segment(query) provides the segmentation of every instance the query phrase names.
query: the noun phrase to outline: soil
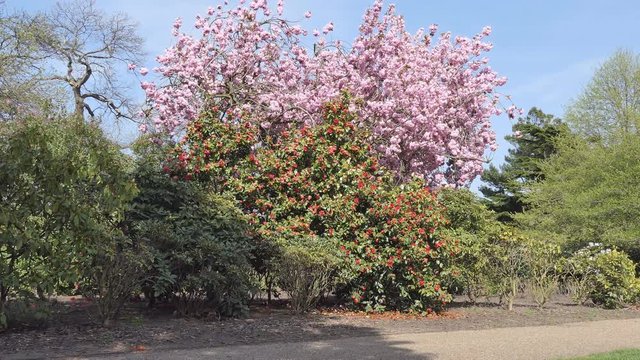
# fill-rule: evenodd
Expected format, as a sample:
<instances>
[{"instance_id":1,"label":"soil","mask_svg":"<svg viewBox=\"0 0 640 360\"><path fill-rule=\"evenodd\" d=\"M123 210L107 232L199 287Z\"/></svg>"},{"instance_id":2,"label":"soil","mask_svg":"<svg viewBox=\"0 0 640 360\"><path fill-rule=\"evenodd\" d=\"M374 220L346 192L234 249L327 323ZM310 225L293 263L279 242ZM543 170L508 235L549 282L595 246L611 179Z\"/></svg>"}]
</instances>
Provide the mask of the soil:
<instances>
[{"instance_id":1,"label":"soil","mask_svg":"<svg viewBox=\"0 0 640 360\"><path fill-rule=\"evenodd\" d=\"M334 339L362 336L400 334L546 325L599 320L640 318L640 309L636 307L613 310L608 310L590 306L576 306L564 297L558 296L541 310L526 299L519 299L511 312L492 302L469 304L462 301L454 301L446 312L439 315L415 316L397 313L369 314L352 312L338 308L326 308L304 315L293 314L283 303L268 307L258 304L252 306L249 317L242 319L192 319L176 318L171 307L160 307L150 310L142 303L132 303L127 306L118 323L109 328L101 327L91 316L93 305L78 298L60 298L45 326L35 328L33 323L26 322L17 324L12 328L0 334L0 357L30 358L78 357L102 354L122 354L155 350L183 349L226 346L230 345Z\"/></svg>"}]
</instances>

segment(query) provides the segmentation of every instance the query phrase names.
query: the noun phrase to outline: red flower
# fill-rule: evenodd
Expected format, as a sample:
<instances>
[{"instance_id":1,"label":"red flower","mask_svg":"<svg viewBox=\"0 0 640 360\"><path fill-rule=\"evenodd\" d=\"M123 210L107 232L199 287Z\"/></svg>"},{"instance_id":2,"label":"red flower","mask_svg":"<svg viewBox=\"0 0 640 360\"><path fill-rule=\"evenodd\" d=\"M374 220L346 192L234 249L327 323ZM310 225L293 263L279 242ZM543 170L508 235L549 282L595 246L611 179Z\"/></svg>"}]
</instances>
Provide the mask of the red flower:
<instances>
[{"instance_id":1,"label":"red flower","mask_svg":"<svg viewBox=\"0 0 640 360\"><path fill-rule=\"evenodd\" d=\"M391 268L392 267L393 267L395 261L393 256L391 256L387 261L387 266Z\"/></svg>"}]
</instances>

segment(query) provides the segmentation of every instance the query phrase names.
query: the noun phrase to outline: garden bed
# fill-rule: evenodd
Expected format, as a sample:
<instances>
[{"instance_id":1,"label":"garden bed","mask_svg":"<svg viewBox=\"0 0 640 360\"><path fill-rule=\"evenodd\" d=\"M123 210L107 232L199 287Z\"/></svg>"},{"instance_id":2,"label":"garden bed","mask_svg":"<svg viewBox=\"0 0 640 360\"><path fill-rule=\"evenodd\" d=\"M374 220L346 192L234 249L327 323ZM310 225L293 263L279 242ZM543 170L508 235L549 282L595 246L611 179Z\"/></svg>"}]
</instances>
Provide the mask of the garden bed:
<instances>
[{"instance_id":1,"label":"garden bed","mask_svg":"<svg viewBox=\"0 0 640 360\"><path fill-rule=\"evenodd\" d=\"M143 303L132 303L127 306L121 320L113 328L103 328L89 318L92 305L79 299L63 298L55 308L55 312L45 327L36 328L26 323L0 334L0 347L5 355L16 358L68 356L85 356L97 354L139 352L151 350L211 347L276 342L291 342L373 335L452 331L507 327L547 325L584 321L611 319L640 318L640 308L608 310L590 306L575 306L563 297L557 297L543 309L539 309L526 299L518 299L512 313L493 303L470 304L457 300L442 315L414 316L398 313L370 314L349 311L338 308L325 308L306 315L295 315L282 303L277 303L269 308L262 304L253 304L249 318L218 321L212 318L202 319L187 319L175 318L172 307L162 307L148 311Z\"/></svg>"}]
</instances>

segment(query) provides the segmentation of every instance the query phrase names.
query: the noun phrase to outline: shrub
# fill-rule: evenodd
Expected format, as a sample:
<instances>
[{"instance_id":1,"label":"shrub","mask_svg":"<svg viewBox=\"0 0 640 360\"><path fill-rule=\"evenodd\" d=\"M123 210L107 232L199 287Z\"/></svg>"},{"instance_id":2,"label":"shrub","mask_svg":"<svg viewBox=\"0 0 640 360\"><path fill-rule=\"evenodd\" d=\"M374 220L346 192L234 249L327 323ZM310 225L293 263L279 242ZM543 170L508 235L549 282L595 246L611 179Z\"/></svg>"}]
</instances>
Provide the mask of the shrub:
<instances>
[{"instance_id":1,"label":"shrub","mask_svg":"<svg viewBox=\"0 0 640 360\"><path fill-rule=\"evenodd\" d=\"M568 260L566 268L571 270L569 279L575 284L580 284L590 289L588 296L595 304L610 308L616 308L637 300L640 290L639 281L636 277L635 265L624 252L605 248L600 244L591 243L586 247L579 250ZM582 300L582 297L577 297L577 300ZM582 286L579 292L583 292Z\"/></svg>"},{"instance_id":2,"label":"shrub","mask_svg":"<svg viewBox=\"0 0 640 360\"><path fill-rule=\"evenodd\" d=\"M447 281L451 289L459 293L465 294L472 303L476 302L479 297L493 295L496 291L497 286L496 277L493 273L490 260L493 253L491 239L495 237L500 228L493 212L487 209L477 196L468 189L456 189L444 188L438 192L438 198L445 207L445 215L449 222L445 230L448 236L459 240L459 252L452 262L451 276Z\"/></svg>"},{"instance_id":3,"label":"shrub","mask_svg":"<svg viewBox=\"0 0 640 360\"><path fill-rule=\"evenodd\" d=\"M104 326L110 327L113 321L118 319L120 312L133 293L140 288L145 276L145 268L148 262L146 253L129 248L108 253L101 249L99 253L94 255L84 270L85 275L81 288L82 295L96 303L99 318Z\"/></svg>"},{"instance_id":4,"label":"shrub","mask_svg":"<svg viewBox=\"0 0 640 360\"><path fill-rule=\"evenodd\" d=\"M177 157L173 166L181 176L213 182L220 191L234 193L247 214L258 238L277 244L285 250L301 238L322 244L336 244L330 251L342 249L339 278L356 306L370 310L395 309L401 310L439 308L450 299L440 281L445 272L447 259L452 249L438 231L444 220L440 205L421 179L398 187L389 172L380 166L369 144L370 137L364 130L355 126L355 116L348 111L350 100L347 94L341 99L325 104L323 121L312 128L304 127L282 132L276 137L261 137L258 129L240 120L223 122L214 114L202 114L202 118L191 125L184 140L177 149Z\"/></svg>"},{"instance_id":5,"label":"shrub","mask_svg":"<svg viewBox=\"0 0 640 360\"><path fill-rule=\"evenodd\" d=\"M315 307L322 295L331 290L336 272L337 258L331 254L331 249L336 245L323 246L321 241L314 239L310 241L302 241L298 240L296 245L286 245L278 267L278 284L289 296L293 310L299 313L308 311Z\"/></svg>"},{"instance_id":6,"label":"shrub","mask_svg":"<svg viewBox=\"0 0 640 360\"><path fill-rule=\"evenodd\" d=\"M172 177L161 170L166 153L164 148L148 143L140 143L136 150L139 156L136 177L140 191L128 216L131 235L137 242L148 244L154 256L150 279L145 286L148 294L155 297L162 295L173 300L179 314L187 316L202 316L213 312L218 316L241 316L248 310L247 303L252 283L250 276L253 245L246 218L232 198L220 194L208 184Z\"/></svg>"},{"instance_id":7,"label":"shrub","mask_svg":"<svg viewBox=\"0 0 640 360\"><path fill-rule=\"evenodd\" d=\"M120 235L117 227L127 205L136 193L135 185L130 177L127 158L114 143L107 139L97 126L85 124L74 119L59 119L27 118L0 125L0 208L0 305L0 330L7 324L3 308L9 296L23 297L37 290L44 297L62 284L76 281L80 273L77 265L82 262L87 249L102 247L104 232Z\"/></svg>"},{"instance_id":8,"label":"shrub","mask_svg":"<svg viewBox=\"0 0 640 360\"><path fill-rule=\"evenodd\" d=\"M352 293L353 302L368 311L378 311L395 309L425 312L441 309L451 298L441 281L448 276L450 256L455 255L455 242L442 236L441 228L445 223L442 208L435 196L421 181L414 181L379 193L366 213L367 221L366 226L360 229L350 241L343 243L343 251L350 262Z\"/></svg>"},{"instance_id":9,"label":"shrub","mask_svg":"<svg viewBox=\"0 0 640 360\"><path fill-rule=\"evenodd\" d=\"M527 258L528 274L528 287L533 297L533 299L539 307L543 307L550 297L557 289L558 284L561 272L559 270L561 255L561 251L559 245L535 239L532 239L528 244Z\"/></svg>"},{"instance_id":10,"label":"shrub","mask_svg":"<svg viewBox=\"0 0 640 360\"><path fill-rule=\"evenodd\" d=\"M493 245L491 248L490 261L493 274L495 274L497 282L497 291L501 298L506 299L508 310L513 310L513 303L515 298L518 294L520 286L527 277L528 266L527 262L528 252L528 239L512 229L505 229L491 241Z\"/></svg>"},{"instance_id":11,"label":"shrub","mask_svg":"<svg viewBox=\"0 0 640 360\"><path fill-rule=\"evenodd\" d=\"M54 314L60 310L60 305L54 301L51 301L38 299L22 298L9 301L6 306L6 315L7 327L11 328L24 326L41 328L47 326L52 319Z\"/></svg>"}]
</instances>

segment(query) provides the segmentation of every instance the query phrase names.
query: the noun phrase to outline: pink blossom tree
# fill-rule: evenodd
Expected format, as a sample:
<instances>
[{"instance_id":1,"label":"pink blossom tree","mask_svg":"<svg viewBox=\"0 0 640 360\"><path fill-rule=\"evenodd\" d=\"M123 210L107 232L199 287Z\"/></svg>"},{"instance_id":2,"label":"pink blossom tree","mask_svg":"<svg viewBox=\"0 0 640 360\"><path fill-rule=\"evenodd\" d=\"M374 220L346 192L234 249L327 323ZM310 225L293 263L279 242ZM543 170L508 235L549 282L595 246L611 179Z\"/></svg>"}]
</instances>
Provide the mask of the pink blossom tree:
<instances>
[{"instance_id":1,"label":"pink blossom tree","mask_svg":"<svg viewBox=\"0 0 640 360\"><path fill-rule=\"evenodd\" d=\"M507 81L491 69L484 54L493 46L484 40L492 30L488 27L472 38L452 37L450 33L437 34L437 25L411 35L406 29L404 19L397 14L393 5L384 10L382 0L377 0L365 13L359 34L348 50L340 41L328 42L323 36L333 31L333 22L310 32L299 25L282 18L283 0L278 0L274 14L266 0L239 1L237 7L224 3L208 10L207 16L196 16L195 27L200 33L195 37L181 32L182 21L178 19L174 24L175 45L158 58L160 66L155 70L167 80L161 84L142 82L150 104L155 128L177 135L206 108L215 106L220 112L220 121L249 121L259 124L264 131L276 133L285 128L302 124L313 125L321 121L321 107L345 91L353 98L352 109L359 115L360 125L370 129L372 146L379 154L384 165L394 170L401 181L418 174L434 185L466 185L482 172L483 154L487 148L496 150L495 135L491 128L490 117L501 113L500 96L495 90ZM314 38L313 50L304 46L303 40ZM508 111L511 116L515 108L510 107ZM304 18L312 17L308 11Z\"/></svg>"}]
</instances>

